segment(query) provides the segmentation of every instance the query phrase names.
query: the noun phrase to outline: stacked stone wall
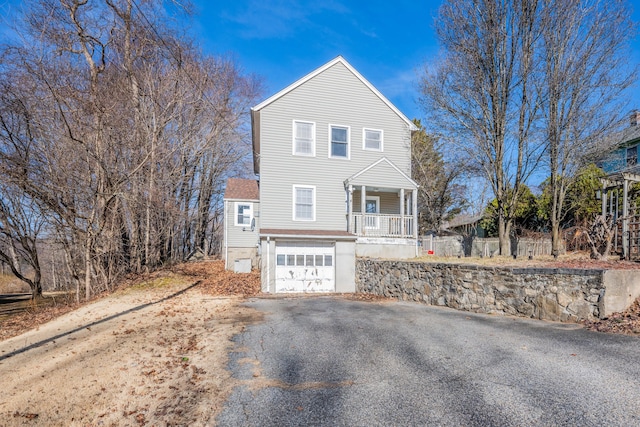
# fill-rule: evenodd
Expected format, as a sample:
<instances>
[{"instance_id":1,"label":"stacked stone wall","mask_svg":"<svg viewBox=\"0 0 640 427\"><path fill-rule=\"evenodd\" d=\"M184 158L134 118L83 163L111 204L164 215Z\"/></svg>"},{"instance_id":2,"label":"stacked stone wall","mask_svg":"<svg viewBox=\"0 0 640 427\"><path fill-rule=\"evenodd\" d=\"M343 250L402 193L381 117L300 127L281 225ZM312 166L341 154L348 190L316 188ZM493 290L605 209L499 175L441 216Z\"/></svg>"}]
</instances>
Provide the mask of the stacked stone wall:
<instances>
[{"instance_id":1,"label":"stacked stone wall","mask_svg":"<svg viewBox=\"0 0 640 427\"><path fill-rule=\"evenodd\" d=\"M604 295L603 270L490 267L484 266L406 261L389 261L360 258L356 264L356 291L373 294L481 313L502 314L548 320L573 322L596 319L600 317L602 299Z\"/></svg>"}]
</instances>

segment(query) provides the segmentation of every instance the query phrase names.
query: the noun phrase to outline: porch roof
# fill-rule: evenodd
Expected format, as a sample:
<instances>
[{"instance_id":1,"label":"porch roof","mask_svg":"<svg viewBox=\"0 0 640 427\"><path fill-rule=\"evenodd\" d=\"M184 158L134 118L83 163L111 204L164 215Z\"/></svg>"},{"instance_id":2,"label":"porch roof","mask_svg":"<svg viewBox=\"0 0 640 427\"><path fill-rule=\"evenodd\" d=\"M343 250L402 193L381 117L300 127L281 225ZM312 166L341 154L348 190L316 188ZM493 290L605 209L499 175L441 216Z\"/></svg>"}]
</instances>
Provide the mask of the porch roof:
<instances>
[{"instance_id":1,"label":"porch roof","mask_svg":"<svg viewBox=\"0 0 640 427\"><path fill-rule=\"evenodd\" d=\"M382 158L371 164L344 181L345 187L349 185L360 185L389 188L389 187L410 189L415 190L420 186L393 163L385 157Z\"/></svg>"}]
</instances>

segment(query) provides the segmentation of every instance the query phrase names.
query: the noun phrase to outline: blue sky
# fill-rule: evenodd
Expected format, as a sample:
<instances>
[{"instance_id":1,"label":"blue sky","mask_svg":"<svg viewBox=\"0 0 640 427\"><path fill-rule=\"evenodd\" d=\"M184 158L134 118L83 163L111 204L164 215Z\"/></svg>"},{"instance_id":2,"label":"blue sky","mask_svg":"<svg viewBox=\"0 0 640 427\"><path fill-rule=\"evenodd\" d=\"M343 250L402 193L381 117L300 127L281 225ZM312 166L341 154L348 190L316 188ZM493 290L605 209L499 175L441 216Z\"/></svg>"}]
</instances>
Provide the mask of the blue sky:
<instances>
[{"instance_id":1,"label":"blue sky","mask_svg":"<svg viewBox=\"0 0 640 427\"><path fill-rule=\"evenodd\" d=\"M233 54L245 71L262 75L266 88L265 98L339 55L348 61L402 111L410 118L420 117L420 108L415 104L417 72L421 64L436 57L438 48L433 36L432 24L440 1L398 0L394 1L286 0L243 0L216 2L195 0L197 14L194 24L194 34L208 53Z\"/></svg>"},{"instance_id":2,"label":"blue sky","mask_svg":"<svg viewBox=\"0 0 640 427\"><path fill-rule=\"evenodd\" d=\"M204 50L211 53L229 53L235 56L245 71L258 74L264 78L267 97L340 54L410 118L423 116L416 102L418 77L421 66L435 60L438 55L438 45L433 33L433 24L441 0L399 0L391 1L369 0L242 0L210 2L203 0L194 0L197 13L194 24L194 35L202 44ZM636 37L630 63L640 64L640 37ZM633 18L640 21L640 0L632 0ZM640 109L640 91L637 86L629 92L636 101L632 105Z\"/></svg>"},{"instance_id":3,"label":"blue sky","mask_svg":"<svg viewBox=\"0 0 640 427\"><path fill-rule=\"evenodd\" d=\"M341 55L375 86L409 118L422 117L421 108L416 104L418 78L421 66L437 60L438 44L434 37L433 26L440 0L223 0L214 1L192 0L196 13L189 31L204 51L211 54L227 54L233 56L244 71L262 76L265 84L264 99L337 56ZM22 0L0 0L0 16L6 17L8 11L20 5ZM633 55L629 59L632 64L640 64L640 37L635 38ZM629 0L634 9L633 18L640 22L640 0ZM629 92L636 100L632 106L640 109L640 90L637 86ZM0 35L4 23L0 18Z\"/></svg>"}]
</instances>

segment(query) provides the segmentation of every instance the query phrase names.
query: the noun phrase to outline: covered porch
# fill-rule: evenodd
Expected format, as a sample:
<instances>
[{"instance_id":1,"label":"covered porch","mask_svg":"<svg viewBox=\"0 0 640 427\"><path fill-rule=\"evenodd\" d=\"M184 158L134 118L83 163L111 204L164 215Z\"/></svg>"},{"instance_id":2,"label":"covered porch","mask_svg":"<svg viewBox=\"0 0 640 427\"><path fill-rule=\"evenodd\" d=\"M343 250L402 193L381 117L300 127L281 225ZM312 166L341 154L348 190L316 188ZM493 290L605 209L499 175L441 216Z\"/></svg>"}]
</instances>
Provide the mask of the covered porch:
<instances>
[{"instance_id":1,"label":"covered porch","mask_svg":"<svg viewBox=\"0 0 640 427\"><path fill-rule=\"evenodd\" d=\"M345 183L347 210L347 231L359 237L367 238L394 239L417 239L417 184L387 159L383 158L344 181Z\"/></svg>"},{"instance_id":2,"label":"covered porch","mask_svg":"<svg viewBox=\"0 0 640 427\"><path fill-rule=\"evenodd\" d=\"M348 231L358 236L368 237L403 238L417 238L416 221L416 191L409 190L402 188L396 189L360 186L356 189L351 185L349 189L348 224Z\"/></svg>"}]
</instances>

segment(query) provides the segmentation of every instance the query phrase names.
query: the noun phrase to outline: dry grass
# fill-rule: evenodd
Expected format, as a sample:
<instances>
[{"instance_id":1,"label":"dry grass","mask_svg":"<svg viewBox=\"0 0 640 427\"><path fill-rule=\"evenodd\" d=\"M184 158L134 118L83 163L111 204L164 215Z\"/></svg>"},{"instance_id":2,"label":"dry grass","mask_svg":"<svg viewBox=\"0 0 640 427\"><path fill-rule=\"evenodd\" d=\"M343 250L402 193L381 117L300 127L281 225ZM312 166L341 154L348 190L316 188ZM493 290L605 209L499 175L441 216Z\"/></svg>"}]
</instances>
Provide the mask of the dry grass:
<instances>
[{"instance_id":1,"label":"dry grass","mask_svg":"<svg viewBox=\"0 0 640 427\"><path fill-rule=\"evenodd\" d=\"M29 286L25 283L21 281L11 274L0 274L0 294L22 293L26 293L30 292Z\"/></svg>"},{"instance_id":2,"label":"dry grass","mask_svg":"<svg viewBox=\"0 0 640 427\"><path fill-rule=\"evenodd\" d=\"M198 287L205 293L213 295L230 295L251 296L260 293L260 276L259 272L240 274L224 270L224 261L203 261L199 262L181 264L169 269L164 269L148 274L133 276L128 277L115 287L115 293L127 294L131 292L167 289L185 282L200 282ZM75 304L74 295L56 296L45 294L45 297L36 304L29 301L24 302L22 311L8 315L3 315L0 311L0 341L20 334L58 317L83 305L84 301L79 304ZM102 298L106 293L92 297L91 301Z\"/></svg>"},{"instance_id":3,"label":"dry grass","mask_svg":"<svg viewBox=\"0 0 640 427\"><path fill-rule=\"evenodd\" d=\"M436 263L459 264L468 264L484 266L525 268L528 267L537 268L541 267L552 268L600 269L640 269L640 263L635 261L627 261L621 260L616 256L611 256L604 260L594 260L589 258L588 254L579 252L561 255L556 259L552 256L537 256L530 260L526 257L520 257L516 259L512 257L502 256L479 258L481 257L450 257L422 256L415 260Z\"/></svg>"}]
</instances>

